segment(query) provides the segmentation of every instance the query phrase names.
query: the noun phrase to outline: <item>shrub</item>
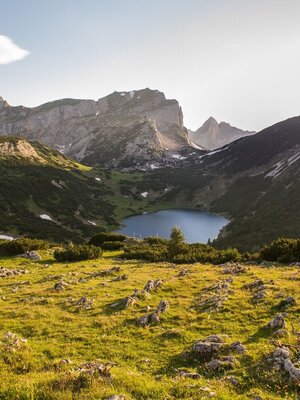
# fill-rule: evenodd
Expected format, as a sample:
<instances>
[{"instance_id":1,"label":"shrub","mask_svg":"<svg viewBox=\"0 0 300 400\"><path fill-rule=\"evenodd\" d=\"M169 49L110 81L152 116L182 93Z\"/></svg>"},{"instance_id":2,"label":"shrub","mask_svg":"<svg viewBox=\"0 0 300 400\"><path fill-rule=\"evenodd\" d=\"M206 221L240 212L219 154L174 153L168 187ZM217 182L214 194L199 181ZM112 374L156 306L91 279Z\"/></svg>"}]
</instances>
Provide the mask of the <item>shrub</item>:
<instances>
[{"instance_id":1,"label":"shrub","mask_svg":"<svg viewBox=\"0 0 300 400\"><path fill-rule=\"evenodd\" d=\"M126 247L124 249L124 253L121 257L128 259L142 259L155 262L164 261L179 263L207 262L211 263L218 264L230 261L239 261L241 257L240 253L235 249L219 250L209 245L196 243L197 244L190 244L182 243L178 245L175 253L173 247L167 240L165 243L155 243L153 244L145 243L138 246Z\"/></svg>"},{"instance_id":2,"label":"shrub","mask_svg":"<svg viewBox=\"0 0 300 400\"><path fill-rule=\"evenodd\" d=\"M98 246L103 247L101 246L105 243L103 242L123 242L126 238L126 236L121 234L112 233L104 232L100 232L92 237L89 242L90 245Z\"/></svg>"},{"instance_id":3,"label":"shrub","mask_svg":"<svg viewBox=\"0 0 300 400\"><path fill-rule=\"evenodd\" d=\"M85 245L70 245L66 248L61 250L56 250L54 253L54 258L58 261L62 262L67 261L80 261L94 259L99 258L102 254L102 249L99 247L83 244Z\"/></svg>"},{"instance_id":4,"label":"shrub","mask_svg":"<svg viewBox=\"0 0 300 400\"><path fill-rule=\"evenodd\" d=\"M0 254L3 255L18 255L26 252L27 251L38 250L42 250L49 249L50 245L49 243L43 240L34 239L26 238L21 238L15 240L9 241L5 240L0 243Z\"/></svg>"},{"instance_id":5,"label":"shrub","mask_svg":"<svg viewBox=\"0 0 300 400\"><path fill-rule=\"evenodd\" d=\"M107 250L116 250L123 249L125 245L123 242L117 241L114 241L110 242L104 242L102 246L102 249Z\"/></svg>"},{"instance_id":6,"label":"shrub","mask_svg":"<svg viewBox=\"0 0 300 400\"><path fill-rule=\"evenodd\" d=\"M263 247L260 252L260 255L262 259L269 261L285 262L287 263L291 262L300 261L300 239L294 239L280 238Z\"/></svg>"}]
</instances>

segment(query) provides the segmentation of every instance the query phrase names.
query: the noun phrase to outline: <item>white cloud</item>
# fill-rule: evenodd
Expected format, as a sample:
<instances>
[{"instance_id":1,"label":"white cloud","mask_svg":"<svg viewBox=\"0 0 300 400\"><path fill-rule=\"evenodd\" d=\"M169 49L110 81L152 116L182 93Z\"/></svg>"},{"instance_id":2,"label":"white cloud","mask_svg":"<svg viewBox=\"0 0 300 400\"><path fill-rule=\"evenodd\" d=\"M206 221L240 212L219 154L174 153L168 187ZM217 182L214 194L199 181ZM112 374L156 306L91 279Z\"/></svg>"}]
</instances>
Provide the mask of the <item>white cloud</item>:
<instances>
[{"instance_id":1,"label":"white cloud","mask_svg":"<svg viewBox=\"0 0 300 400\"><path fill-rule=\"evenodd\" d=\"M21 48L12 41L9 37L2 35L0 35L0 65L2 64L6 64L23 59L24 58L28 55L30 54L30 52L26 50Z\"/></svg>"}]
</instances>

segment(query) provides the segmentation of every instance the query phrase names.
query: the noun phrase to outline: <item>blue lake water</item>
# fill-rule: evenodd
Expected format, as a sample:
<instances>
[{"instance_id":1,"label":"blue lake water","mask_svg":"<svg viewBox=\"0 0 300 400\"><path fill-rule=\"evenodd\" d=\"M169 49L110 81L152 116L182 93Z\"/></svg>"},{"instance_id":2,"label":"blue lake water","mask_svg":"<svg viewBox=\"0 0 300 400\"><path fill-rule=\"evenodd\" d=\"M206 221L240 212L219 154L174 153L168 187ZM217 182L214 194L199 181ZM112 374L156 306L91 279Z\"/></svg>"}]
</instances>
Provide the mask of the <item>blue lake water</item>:
<instances>
[{"instance_id":1,"label":"blue lake water","mask_svg":"<svg viewBox=\"0 0 300 400\"><path fill-rule=\"evenodd\" d=\"M218 235L220 231L229 221L224 217L206 212L200 211L196 211L177 209L179 210L164 210L152 213L147 213L140 215L131 216L124 219L121 222L123 226L117 232L132 236L143 238L149 236L158 236L169 239L171 228L176 225L181 228L184 234L187 243L193 243L197 242L206 243L210 239L215 239Z\"/></svg>"}]
</instances>

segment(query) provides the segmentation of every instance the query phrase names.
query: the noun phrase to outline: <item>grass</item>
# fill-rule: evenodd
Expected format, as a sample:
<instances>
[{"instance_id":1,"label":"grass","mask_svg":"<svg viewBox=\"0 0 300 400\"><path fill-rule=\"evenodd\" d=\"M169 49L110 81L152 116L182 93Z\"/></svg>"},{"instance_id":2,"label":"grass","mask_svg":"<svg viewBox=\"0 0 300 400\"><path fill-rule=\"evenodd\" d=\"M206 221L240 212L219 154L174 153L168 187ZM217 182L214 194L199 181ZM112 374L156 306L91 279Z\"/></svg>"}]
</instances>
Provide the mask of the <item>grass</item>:
<instances>
[{"instance_id":1,"label":"grass","mask_svg":"<svg viewBox=\"0 0 300 400\"><path fill-rule=\"evenodd\" d=\"M280 300L292 294L299 303L298 281L288 279L295 274L300 278L297 267L270 267L250 266L246 273L235 276L227 298L218 312L206 312L196 307L205 288L229 276L223 274L221 267L199 264L178 266L166 263L152 264L130 261L123 262L118 259L120 252L106 252L100 260L76 263L55 263L50 251L43 251L43 261L33 262L19 258L0 258L0 265L10 269L24 268L29 272L24 275L0 278L1 309L0 340L8 330L27 340L27 347L11 353L0 346L0 399L44 400L63 399L105 399L114 394L124 394L127 399L208 399L214 391L214 399L252 399L256 394L265 399L296 399L296 388L283 373L274 371L265 361L266 356L274 349L273 339L269 331L261 328L278 312L277 306ZM188 359L182 356L183 351L189 350L195 341L215 333L223 335L227 344L239 340L243 342L247 350L246 355L237 355L237 364L231 371L211 375L200 359ZM83 379L76 370L81 363L95 360L116 362L117 366L112 369L111 378ZM163 279L163 285L147 299L143 299L129 308L112 307L117 301L131 295L134 289L143 289L148 279ZM136 326L136 319L145 314L147 305L154 311L161 299L167 299L171 307L162 316L159 324L145 328ZM252 292L242 289L243 285L258 278L274 281L265 300L255 306L251 300ZM297 331L300 309L297 305L287 310L288 331L292 332L292 323ZM76 300L83 296L94 299L93 309L82 309L67 302L70 297ZM116 266L121 266L121 271L113 276L92 278L89 274ZM178 368L201 373L200 379L178 378ZM53 287L62 278L69 284L64 291L58 292ZM237 377L239 385L235 387L226 380L228 375ZM295 344L297 338L292 334L281 341ZM124 281L112 281L115 276L126 274L129 278ZM178 278L178 272L186 268L189 274ZM72 364L61 364L62 359L70 359Z\"/></svg>"}]
</instances>

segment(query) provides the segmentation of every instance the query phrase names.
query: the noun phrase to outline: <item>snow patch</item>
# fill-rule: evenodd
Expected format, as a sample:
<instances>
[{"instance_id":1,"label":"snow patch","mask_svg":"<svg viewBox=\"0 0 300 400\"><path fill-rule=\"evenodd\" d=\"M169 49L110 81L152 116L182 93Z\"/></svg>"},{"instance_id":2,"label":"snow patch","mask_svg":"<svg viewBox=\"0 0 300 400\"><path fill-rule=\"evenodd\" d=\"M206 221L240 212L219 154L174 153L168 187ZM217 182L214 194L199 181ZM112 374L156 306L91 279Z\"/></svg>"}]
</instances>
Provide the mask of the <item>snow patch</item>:
<instances>
[{"instance_id":1,"label":"snow patch","mask_svg":"<svg viewBox=\"0 0 300 400\"><path fill-rule=\"evenodd\" d=\"M146 198L148 196L148 192L142 192L141 195L142 197Z\"/></svg>"},{"instance_id":2,"label":"snow patch","mask_svg":"<svg viewBox=\"0 0 300 400\"><path fill-rule=\"evenodd\" d=\"M55 146L60 153L64 154L65 150L65 145L57 145Z\"/></svg>"},{"instance_id":3,"label":"snow patch","mask_svg":"<svg viewBox=\"0 0 300 400\"><path fill-rule=\"evenodd\" d=\"M131 98L133 98L135 94L135 91L132 91L129 93Z\"/></svg>"},{"instance_id":4,"label":"snow patch","mask_svg":"<svg viewBox=\"0 0 300 400\"><path fill-rule=\"evenodd\" d=\"M48 215L46 214L40 214L39 217L44 220L52 221L53 222L52 218Z\"/></svg>"},{"instance_id":5,"label":"snow patch","mask_svg":"<svg viewBox=\"0 0 300 400\"><path fill-rule=\"evenodd\" d=\"M127 94L123 92L119 94L122 96L125 96Z\"/></svg>"},{"instance_id":6,"label":"snow patch","mask_svg":"<svg viewBox=\"0 0 300 400\"><path fill-rule=\"evenodd\" d=\"M99 182L101 181L101 178L97 177L95 177L95 180Z\"/></svg>"},{"instance_id":7,"label":"snow patch","mask_svg":"<svg viewBox=\"0 0 300 400\"><path fill-rule=\"evenodd\" d=\"M11 241L15 239L11 236L4 235L0 234L0 239L5 240L10 240Z\"/></svg>"},{"instance_id":8,"label":"snow patch","mask_svg":"<svg viewBox=\"0 0 300 400\"><path fill-rule=\"evenodd\" d=\"M97 224L93 221L88 220L88 223L94 226L97 226Z\"/></svg>"},{"instance_id":9,"label":"snow patch","mask_svg":"<svg viewBox=\"0 0 300 400\"><path fill-rule=\"evenodd\" d=\"M183 160L187 158L185 157L184 157L178 154L172 154L172 156L174 159Z\"/></svg>"},{"instance_id":10,"label":"snow patch","mask_svg":"<svg viewBox=\"0 0 300 400\"><path fill-rule=\"evenodd\" d=\"M288 167L294 163L299 159L300 159L300 152L295 154L286 160L279 161L279 162L272 166L273 170L268 173L263 177L265 178L269 177L273 178L276 178L282 174Z\"/></svg>"},{"instance_id":11,"label":"snow patch","mask_svg":"<svg viewBox=\"0 0 300 400\"><path fill-rule=\"evenodd\" d=\"M97 111L95 115L98 116L99 115L99 111Z\"/></svg>"},{"instance_id":12,"label":"snow patch","mask_svg":"<svg viewBox=\"0 0 300 400\"><path fill-rule=\"evenodd\" d=\"M159 169L159 167L154 164L151 164L150 168L153 170L155 169Z\"/></svg>"}]
</instances>

